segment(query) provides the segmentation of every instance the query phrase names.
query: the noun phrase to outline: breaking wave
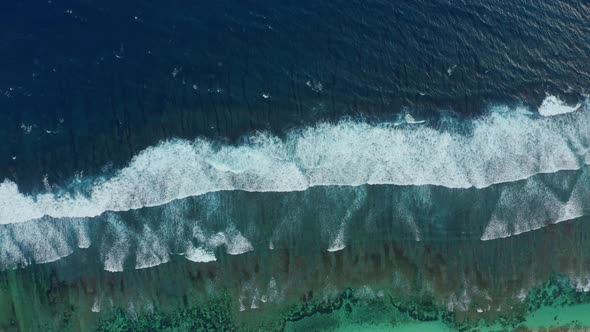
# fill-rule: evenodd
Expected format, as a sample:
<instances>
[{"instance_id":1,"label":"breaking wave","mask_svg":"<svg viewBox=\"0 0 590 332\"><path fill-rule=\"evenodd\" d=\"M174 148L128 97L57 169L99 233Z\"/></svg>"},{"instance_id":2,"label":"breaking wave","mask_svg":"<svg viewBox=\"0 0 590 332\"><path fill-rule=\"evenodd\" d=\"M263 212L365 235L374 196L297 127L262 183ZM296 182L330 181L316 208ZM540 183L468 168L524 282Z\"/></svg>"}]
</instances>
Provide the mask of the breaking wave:
<instances>
[{"instance_id":1,"label":"breaking wave","mask_svg":"<svg viewBox=\"0 0 590 332\"><path fill-rule=\"evenodd\" d=\"M524 180L494 185L483 189L452 189L440 186L406 186L384 185L342 186L318 186L305 191L274 193L250 193L242 191L223 191L177 200L160 206L120 212L107 212L94 218L56 218L46 217L29 222L0 225L0 270L55 261L77 252L91 260L97 259L107 272L147 268L170 262L176 255L197 263L215 262L221 254L238 255L253 251L258 255L270 250L287 251L295 255L317 254L361 247L367 243L383 243L421 241L428 243L454 239L475 244L482 240L492 240L525 233L553 224L590 215L590 165L578 170L536 175Z\"/></svg>"},{"instance_id":2,"label":"breaking wave","mask_svg":"<svg viewBox=\"0 0 590 332\"><path fill-rule=\"evenodd\" d=\"M365 184L432 185L454 188L484 188L494 184L518 181L540 173L551 173L563 170L575 170L590 162L590 112L584 107L578 107L576 112L545 117L522 108L496 107L485 116L472 120L449 120L445 128L413 123L398 125L388 123L375 125L361 122L345 121L335 124L324 123L291 132L283 139L264 133L254 135L241 145L230 145L204 139L166 141L142 151L124 168L108 179L97 180L82 193L65 193L47 192L35 195L22 194L15 183L7 180L0 184L0 224L25 222L47 216L55 218L76 218L97 216L107 211L123 211L165 204L173 200L218 191L236 190L265 192L270 191L282 192L299 191L315 186L334 185L356 186Z\"/></svg>"}]
</instances>

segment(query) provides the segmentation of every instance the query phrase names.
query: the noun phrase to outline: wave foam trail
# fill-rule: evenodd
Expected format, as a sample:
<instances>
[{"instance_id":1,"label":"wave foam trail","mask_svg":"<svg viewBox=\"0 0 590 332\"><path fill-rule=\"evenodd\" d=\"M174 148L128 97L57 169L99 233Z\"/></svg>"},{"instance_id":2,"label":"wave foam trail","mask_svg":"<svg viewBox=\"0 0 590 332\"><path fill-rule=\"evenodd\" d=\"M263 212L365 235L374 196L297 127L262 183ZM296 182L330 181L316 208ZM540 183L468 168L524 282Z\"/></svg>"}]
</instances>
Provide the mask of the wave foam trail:
<instances>
[{"instance_id":1,"label":"wave foam trail","mask_svg":"<svg viewBox=\"0 0 590 332\"><path fill-rule=\"evenodd\" d=\"M264 133L250 137L249 143L237 146L221 144L203 139L193 141L171 140L146 149L133 158L129 165L109 179L95 182L86 194L55 194L49 192L32 196L21 194L15 183L5 180L0 186L0 224L23 222L47 216L56 218L93 217L108 211L123 211L161 205L176 199L200 195L210 192L230 190L287 192L304 190L312 186L325 185L341 185L354 186L367 184L422 185L437 185L452 188L483 188L494 184L525 179L535 174L578 169L590 161L589 151L590 135L590 112L583 107L576 112L548 117L541 117L529 112L498 108L482 118L457 123L458 127L469 128L468 134L451 130L442 130L423 125L399 126L385 124L375 125L350 121L344 121L337 124L322 124L291 132L284 140Z\"/></svg>"},{"instance_id":2,"label":"wave foam trail","mask_svg":"<svg viewBox=\"0 0 590 332\"><path fill-rule=\"evenodd\" d=\"M370 242L423 241L463 241L492 240L528 232L563 221L590 215L590 165L578 170L536 175L524 180L500 184L481 189L456 190L438 186L394 186L390 185L362 186L322 186L299 192L271 193L251 193L240 191L215 192L200 196L177 200L161 206L121 212L107 212L95 218L44 218L30 222L0 225L0 270L54 261L77 252L72 258L100 262L106 270L111 272L152 267L171 261L177 255L191 261L202 263L212 262L225 255L238 255L254 251L255 258L269 250L277 250L299 256L339 251L349 247L353 250Z\"/></svg>"},{"instance_id":3,"label":"wave foam trail","mask_svg":"<svg viewBox=\"0 0 590 332\"><path fill-rule=\"evenodd\" d=\"M69 219L62 220L58 223L44 222L37 222L16 224L11 228L0 228L0 269L9 268L15 268L19 266L24 266L34 263L46 263L56 261L73 253L76 248L88 248L91 243L88 233L87 223L81 219Z\"/></svg>"},{"instance_id":4,"label":"wave foam trail","mask_svg":"<svg viewBox=\"0 0 590 332\"><path fill-rule=\"evenodd\" d=\"M505 188L502 192L490 220L480 240L490 240L508 237L539 229L548 225L578 218L587 214L587 205L590 200L590 175L586 169L570 183L564 175L560 182L548 183L536 178L527 179L523 185Z\"/></svg>"},{"instance_id":5,"label":"wave foam trail","mask_svg":"<svg viewBox=\"0 0 590 332\"><path fill-rule=\"evenodd\" d=\"M570 106L558 98L554 96L548 95L543 101L539 109L539 113L543 116L551 116L568 113L575 112L583 105L579 103L574 106Z\"/></svg>"}]
</instances>

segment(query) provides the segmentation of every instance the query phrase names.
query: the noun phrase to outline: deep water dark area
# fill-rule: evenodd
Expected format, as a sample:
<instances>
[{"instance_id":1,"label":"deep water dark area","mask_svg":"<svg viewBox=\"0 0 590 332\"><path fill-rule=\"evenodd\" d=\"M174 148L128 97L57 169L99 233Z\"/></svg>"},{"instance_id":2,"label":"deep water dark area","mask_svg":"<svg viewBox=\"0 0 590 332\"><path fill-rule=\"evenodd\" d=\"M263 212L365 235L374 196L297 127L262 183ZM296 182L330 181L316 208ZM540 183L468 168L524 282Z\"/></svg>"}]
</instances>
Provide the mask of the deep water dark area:
<instances>
[{"instance_id":1,"label":"deep water dark area","mask_svg":"<svg viewBox=\"0 0 590 332\"><path fill-rule=\"evenodd\" d=\"M168 137L225 137L231 141L257 129L281 133L284 129L311 124L321 120L334 121L346 116L378 120L391 119L405 108L428 115L451 110L464 115L480 114L489 103L515 104L523 101L537 107L547 92L577 100L590 84L590 27L587 4L582 1L409 1L217 1L213 3L202 1L42 1L21 0L1 3L2 41L0 48L0 142L0 176L16 180L25 191L40 186L46 174L51 182L63 182L81 170L87 175L98 175L105 166L124 164L139 151Z\"/></svg>"}]
</instances>

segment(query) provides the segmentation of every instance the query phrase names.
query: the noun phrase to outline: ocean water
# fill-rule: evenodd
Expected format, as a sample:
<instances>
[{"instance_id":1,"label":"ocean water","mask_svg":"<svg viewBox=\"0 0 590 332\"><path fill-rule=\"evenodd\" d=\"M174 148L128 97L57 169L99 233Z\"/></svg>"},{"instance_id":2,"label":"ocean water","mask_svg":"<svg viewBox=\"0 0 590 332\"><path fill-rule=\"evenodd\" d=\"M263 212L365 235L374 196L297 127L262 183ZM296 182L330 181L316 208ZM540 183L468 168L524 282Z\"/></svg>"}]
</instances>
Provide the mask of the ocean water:
<instances>
[{"instance_id":1,"label":"ocean water","mask_svg":"<svg viewBox=\"0 0 590 332\"><path fill-rule=\"evenodd\" d=\"M590 240L590 6L584 2L478 0L395 1L100 1L21 1L0 3L0 296L0 331L266 330L271 331L410 331L590 329L590 269L588 253Z\"/></svg>"}]
</instances>

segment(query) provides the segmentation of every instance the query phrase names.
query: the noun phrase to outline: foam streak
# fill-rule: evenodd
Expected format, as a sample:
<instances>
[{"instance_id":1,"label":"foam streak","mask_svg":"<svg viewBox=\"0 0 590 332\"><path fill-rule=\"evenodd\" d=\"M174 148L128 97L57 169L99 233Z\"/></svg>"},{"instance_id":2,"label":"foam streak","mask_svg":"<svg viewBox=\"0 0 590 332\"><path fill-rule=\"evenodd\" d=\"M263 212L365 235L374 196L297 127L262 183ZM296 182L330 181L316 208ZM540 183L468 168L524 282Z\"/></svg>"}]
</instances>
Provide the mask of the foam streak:
<instances>
[{"instance_id":1,"label":"foam streak","mask_svg":"<svg viewBox=\"0 0 590 332\"><path fill-rule=\"evenodd\" d=\"M480 119L463 122L456 125L470 128L469 134L451 130L438 130L424 125L412 126L374 125L349 121L332 124L322 124L292 132L284 140L265 134L258 134L250 138L250 143L238 146L222 145L203 139L193 141L171 140L142 151L124 168L111 178L94 184L87 195L78 195L45 193L32 197L19 192L15 183L5 180L0 186L0 224L24 222L47 216L58 218L68 217L72 218L97 216L107 211L121 211L165 204L173 200L217 191L236 190L264 192L269 191L283 192L304 190L312 186L327 185L357 186L367 184L420 185L435 185L453 188L483 188L495 184L525 179L539 173L551 173L563 170L575 170L590 162L589 150L590 136L590 112L582 108L576 112L548 117L541 117L522 110L505 110L499 109Z\"/></svg>"}]
</instances>

